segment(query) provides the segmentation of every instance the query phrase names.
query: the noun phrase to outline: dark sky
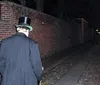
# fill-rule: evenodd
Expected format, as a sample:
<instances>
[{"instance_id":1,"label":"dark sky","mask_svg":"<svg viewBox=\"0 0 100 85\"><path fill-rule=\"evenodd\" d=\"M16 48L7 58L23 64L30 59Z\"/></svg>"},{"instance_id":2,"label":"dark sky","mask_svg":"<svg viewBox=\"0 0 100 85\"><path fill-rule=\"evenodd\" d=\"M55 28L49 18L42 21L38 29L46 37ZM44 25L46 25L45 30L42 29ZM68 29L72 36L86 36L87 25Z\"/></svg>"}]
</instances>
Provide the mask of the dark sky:
<instances>
[{"instance_id":1,"label":"dark sky","mask_svg":"<svg viewBox=\"0 0 100 85\"><path fill-rule=\"evenodd\" d=\"M64 5L63 9L64 13L64 19L69 18L80 18L82 17L89 22L89 26L92 27L96 28L100 28L100 24L99 26L100 20L100 0L64 0ZM57 16L60 11L58 8L58 0L44 0L44 10L43 12L50 15L57 17L59 16ZM32 9L36 9L36 0L26 0L27 4L26 2L26 6L32 8ZM9 0L15 2L19 4L20 4L20 0Z\"/></svg>"},{"instance_id":2,"label":"dark sky","mask_svg":"<svg viewBox=\"0 0 100 85\"><path fill-rule=\"evenodd\" d=\"M64 6L63 10L64 8L64 13L65 17L74 18L79 18L83 17L85 20L89 22L89 26L93 28L100 28L100 0L65 0L64 2ZM52 16L53 15L51 11L52 10L55 10L53 9L57 10L56 6L57 2L57 0L56 0L55 4L53 1L55 0L46 0L46 5L48 6L49 10L46 9L50 15L50 12ZM46 6L45 8L47 8ZM51 10L50 9L51 7Z\"/></svg>"}]
</instances>

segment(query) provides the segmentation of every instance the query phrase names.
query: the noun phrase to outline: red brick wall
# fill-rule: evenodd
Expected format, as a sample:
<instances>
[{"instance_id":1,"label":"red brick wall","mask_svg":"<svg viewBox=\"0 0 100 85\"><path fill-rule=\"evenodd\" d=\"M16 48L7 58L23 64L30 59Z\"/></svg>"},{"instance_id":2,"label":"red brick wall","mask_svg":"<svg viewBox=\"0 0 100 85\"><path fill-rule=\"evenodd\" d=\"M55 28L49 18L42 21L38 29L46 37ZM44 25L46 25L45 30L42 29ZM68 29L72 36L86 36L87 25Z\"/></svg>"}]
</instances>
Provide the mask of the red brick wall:
<instances>
[{"instance_id":1,"label":"red brick wall","mask_svg":"<svg viewBox=\"0 0 100 85\"><path fill-rule=\"evenodd\" d=\"M1 2L0 5L1 9L0 10L0 40L9 36L10 36L10 35L15 33L15 30L11 27L13 26L12 21L12 15L13 17L11 6L10 8L8 4L7 6L8 3Z\"/></svg>"},{"instance_id":2,"label":"red brick wall","mask_svg":"<svg viewBox=\"0 0 100 85\"><path fill-rule=\"evenodd\" d=\"M6 2L0 2L1 7L1 11L0 14L1 12L0 29L0 38L1 40L12 35L16 33L14 25L17 24L18 20L19 17L22 16L26 15L27 16L31 18L32 22L31 24L33 28L33 30L30 34L30 37L36 41L39 45L42 58L52 55L54 52L58 52L67 48L71 46L79 43L79 39L76 38L78 38L76 29L78 30L80 28L76 26L78 24L73 24L73 26L67 22L65 22L54 17L41 13L23 6L13 3L5 1ZM76 33L74 31L75 29ZM72 31L73 29L73 33Z\"/></svg>"}]
</instances>

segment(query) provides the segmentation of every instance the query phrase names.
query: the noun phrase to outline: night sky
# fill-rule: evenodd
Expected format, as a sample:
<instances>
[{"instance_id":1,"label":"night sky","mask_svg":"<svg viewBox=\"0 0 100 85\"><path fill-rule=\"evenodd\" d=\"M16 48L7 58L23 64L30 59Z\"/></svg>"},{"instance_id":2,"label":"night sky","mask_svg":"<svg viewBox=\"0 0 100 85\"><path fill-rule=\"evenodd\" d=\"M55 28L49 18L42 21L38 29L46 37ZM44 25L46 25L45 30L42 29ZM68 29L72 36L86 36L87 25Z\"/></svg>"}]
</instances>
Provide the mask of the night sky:
<instances>
[{"instance_id":1,"label":"night sky","mask_svg":"<svg viewBox=\"0 0 100 85\"><path fill-rule=\"evenodd\" d=\"M100 0L64 0L63 14L64 18L62 19L66 20L71 18L72 19L79 18L83 18L87 21L88 21L90 27L93 28L100 28ZM58 0L44 0L44 8L43 12L47 14L51 15L55 17L58 17L58 13L61 11L57 8L59 8L58 5ZM25 0L26 2L26 6L33 9L36 9L36 0ZM19 4L21 4L20 1L22 0L8 0Z\"/></svg>"},{"instance_id":2,"label":"night sky","mask_svg":"<svg viewBox=\"0 0 100 85\"><path fill-rule=\"evenodd\" d=\"M100 0L65 0L64 3L64 9L63 7L64 11L64 14L65 18L84 18L87 22L88 20L89 26L89 27L93 28L97 29L95 28L100 28L100 23L99 25L100 21ZM43 11L54 16L58 15L57 14L57 13L54 12L56 11L52 12L54 9L57 10L57 0L54 1L56 2L52 2L55 0L45 0L47 7L44 7L48 9L44 9L47 11Z\"/></svg>"}]
</instances>

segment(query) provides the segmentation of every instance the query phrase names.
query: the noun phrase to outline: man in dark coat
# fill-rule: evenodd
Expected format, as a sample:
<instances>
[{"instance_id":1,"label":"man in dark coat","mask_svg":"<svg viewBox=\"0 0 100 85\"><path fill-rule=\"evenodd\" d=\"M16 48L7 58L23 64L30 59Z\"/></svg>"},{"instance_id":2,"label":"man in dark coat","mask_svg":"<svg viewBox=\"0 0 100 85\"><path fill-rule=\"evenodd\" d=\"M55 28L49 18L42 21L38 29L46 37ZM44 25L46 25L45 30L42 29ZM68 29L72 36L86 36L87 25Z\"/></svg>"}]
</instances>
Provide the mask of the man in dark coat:
<instances>
[{"instance_id":1,"label":"man in dark coat","mask_svg":"<svg viewBox=\"0 0 100 85\"><path fill-rule=\"evenodd\" d=\"M38 81L40 81L42 77L42 64L39 50L38 46L32 39L28 38L29 32L30 31L32 31L32 27L28 24L30 24L30 19L26 17L20 17L19 20L19 24L15 26L17 27L16 28L18 33L17 33L14 35L10 37L3 40L2 40L0 48L0 71L2 75L2 80L1 85L38 85Z\"/></svg>"}]
</instances>

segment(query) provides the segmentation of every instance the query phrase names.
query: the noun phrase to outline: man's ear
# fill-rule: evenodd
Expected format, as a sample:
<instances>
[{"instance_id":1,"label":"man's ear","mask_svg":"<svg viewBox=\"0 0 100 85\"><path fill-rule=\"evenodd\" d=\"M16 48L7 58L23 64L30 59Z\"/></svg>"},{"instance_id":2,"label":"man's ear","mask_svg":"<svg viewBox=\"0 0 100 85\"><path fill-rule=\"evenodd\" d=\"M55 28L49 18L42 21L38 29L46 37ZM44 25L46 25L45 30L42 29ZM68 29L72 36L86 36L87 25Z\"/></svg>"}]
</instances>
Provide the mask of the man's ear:
<instances>
[{"instance_id":1,"label":"man's ear","mask_svg":"<svg viewBox=\"0 0 100 85\"><path fill-rule=\"evenodd\" d=\"M18 27L17 30L18 31L21 29Z\"/></svg>"}]
</instances>

